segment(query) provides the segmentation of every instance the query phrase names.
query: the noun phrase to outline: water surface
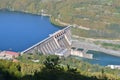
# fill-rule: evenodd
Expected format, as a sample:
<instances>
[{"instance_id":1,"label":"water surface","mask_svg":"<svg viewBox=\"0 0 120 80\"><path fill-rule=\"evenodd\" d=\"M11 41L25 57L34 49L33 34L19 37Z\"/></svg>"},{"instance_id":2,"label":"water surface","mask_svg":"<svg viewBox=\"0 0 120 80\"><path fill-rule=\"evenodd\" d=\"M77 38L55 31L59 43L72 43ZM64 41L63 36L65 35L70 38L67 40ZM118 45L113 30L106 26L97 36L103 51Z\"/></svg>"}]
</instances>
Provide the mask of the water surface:
<instances>
[{"instance_id":1,"label":"water surface","mask_svg":"<svg viewBox=\"0 0 120 80\"><path fill-rule=\"evenodd\" d=\"M0 12L0 50L7 50L18 51L16 52L22 51L26 49L40 41L46 38L49 34L53 33L58 30L61 28L55 27L57 26L51 24L49 20L49 17L46 17L34 15L21 13L17 12L1 11Z\"/></svg>"},{"instance_id":2,"label":"water surface","mask_svg":"<svg viewBox=\"0 0 120 80\"><path fill-rule=\"evenodd\" d=\"M96 51L93 51L89 50L88 52L89 54L93 54L93 58L95 59L89 59L77 57L76 58L90 63L92 64L96 64L104 66L111 65L120 65L120 57L109 55L108 54Z\"/></svg>"}]
</instances>

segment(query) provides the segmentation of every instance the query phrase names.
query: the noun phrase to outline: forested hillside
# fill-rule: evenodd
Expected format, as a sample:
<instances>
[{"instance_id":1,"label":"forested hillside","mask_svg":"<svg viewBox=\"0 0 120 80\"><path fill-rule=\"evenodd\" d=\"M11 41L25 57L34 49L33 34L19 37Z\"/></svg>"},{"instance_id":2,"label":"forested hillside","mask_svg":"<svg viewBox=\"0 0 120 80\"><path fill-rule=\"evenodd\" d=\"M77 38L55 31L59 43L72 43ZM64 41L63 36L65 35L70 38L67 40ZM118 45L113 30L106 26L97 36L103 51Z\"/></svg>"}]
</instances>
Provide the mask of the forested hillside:
<instances>
[{"instance_id":1,"label":"forested hillside","mask_svg":"<svg viewBox=\"0 0 120 80\"><path fill-rule=\"evenodd\" d=\"M14 62L10 61L0 60L0 80L120 80L120 71L116 69L117 70L112 70L108 68L101 67L97 65L93 65L93 66L87 63L84 63L80 61L75 59L76 58L69 58L65 60L63 59L65 58L61 59L57 56L53 55L49 56L38 56L41 58L42 62L37 63L31 62L27 63L23 62ZM30 56L28 59L30 60ZM26 57L27 59L27 56L23 56ZM75 67L73 66L78 65Z\"/></svg>"},{"instance_id":2,"label":"forested hillside","mask_svg":"<svg viewBox=\"0 0 120 80\"><path fill-rule=\"evenodd\" d=\"M40 14L42 13L51 15L51 22L56 25L64 25L59 22L62 22L67 23L72 25L74 24L78 25L77 28L73 28L72 30L74 35L80 36L83 37L100 38L118 39L120 39L120 30L120 1L118 0L0 0L0 9L7 9L13 11L18 11L23 12L36 14ZM83 30L78 26L81 26L86 27L91 29L89 30L87 30L83 29Z\"/></svg>"}]
</instances>

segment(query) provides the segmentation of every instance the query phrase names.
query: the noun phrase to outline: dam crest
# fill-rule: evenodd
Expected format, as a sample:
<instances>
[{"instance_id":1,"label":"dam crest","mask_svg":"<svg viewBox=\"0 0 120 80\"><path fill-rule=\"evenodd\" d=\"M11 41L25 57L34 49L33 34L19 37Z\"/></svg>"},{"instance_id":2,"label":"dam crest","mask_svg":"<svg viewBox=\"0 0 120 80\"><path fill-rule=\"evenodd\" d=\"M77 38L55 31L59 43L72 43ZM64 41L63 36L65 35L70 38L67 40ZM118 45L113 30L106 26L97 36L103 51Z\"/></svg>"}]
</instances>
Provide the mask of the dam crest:
<instances>
[{"instance_id":1,"label":"dam crest","mask_svg":"<svg viewBox=\"0 0 120 80\"><path fill-rule=\"evenodd\" d=\"M71 51L71 42L72 44L71 39L71 26L67 26L69 27L65 27L65 28L54 33L49 35L49 37L45 39L42 41L41 41L27 49L21 52L21 54L28 53L33 53L38 52L44 54L44 55L49 54L53 54L61 56L66 56L70 55Z\"/></svg>"}]
</instances>

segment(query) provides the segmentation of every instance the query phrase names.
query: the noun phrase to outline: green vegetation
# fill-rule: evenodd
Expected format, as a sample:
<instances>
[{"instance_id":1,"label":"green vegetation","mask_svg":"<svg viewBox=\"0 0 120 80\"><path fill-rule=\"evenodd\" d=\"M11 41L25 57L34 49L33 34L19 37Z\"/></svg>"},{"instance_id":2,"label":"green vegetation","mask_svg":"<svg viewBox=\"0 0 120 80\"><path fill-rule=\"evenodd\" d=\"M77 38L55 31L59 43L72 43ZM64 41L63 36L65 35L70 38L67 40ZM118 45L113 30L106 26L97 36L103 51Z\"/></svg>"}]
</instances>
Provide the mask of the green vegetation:
<instances>
[{"instance_id":1,"label":"green vegetation","mask_svg":"<svg viewBox=\"0 0 120 80\"><path fill-rule=\"evenodd\" d=\"M115 75L120 74L118 70L110 70L109 68L105 68L98 65L92 65L88 63L78 59L73 56L72 56L65 58L61 58L59 62L61 65L70 65L71 67L75 67L81 70L81 71L88 72L88 71L93 72L100 72L102 68L106 69L107 72L112 74L116 73L117 74ZM18 58L20 62L25 63L29 63L27 62L31 63L35 63L31 60L39 60L39 63L36 64L43 64L44 60L48 58L46 57L50 58L48 56L50 55L45 55L31 54L24 54ZM39 58L34 57L36 56Z\"/></svg>"},{"instance_id":2,"label":"green vegetation","mask_svg":"<svg viewBox=\"0 0 120 80\"><path fill-rule=\"evenodd\" d=\"M118 36L112 33L101 31L95 30L91 30L87 31L82 29L74 28L72 28L72 33L77 36L81 37L94 38L100 38L109 39L107 38L112 39L114 39Z\"/></svg>"},{"instance_id":3,"label":"green vegetation","mask_svg":"<svg viewBox=\"0 0 120 80\"><path fill-rule=\"evenodd\" d=\"M5 9L12 11L18 11L28 13L36 14L40 15L41 13L46 14L47 14L51 15L50 19L53 24L58 25L62 25L63 27L63 24L60 24L56 19L66 23L72 24L76 24L81 26L90 28L91 29L90 31L84 30L83 31L80 29L77 30L77 28L73 29L74 34L78 36L85 37L99 38L116 39L120 39L120 35L119 37L120 31L119 32L120 26L120 1L118 0L21 0L0 0L0 9L4 10Z\"/></svg>"},{"instance_id":4,"label":"green vegetation","mask_svg":"<svg viewBox=\"0 0 120 80\"><path fill-rule=\"evenodd\" d=\"M55 20L59 20L62 22L70 24L75 24L80 25L84 27L90 28L90 30L85 30L78 28L72 28L72 30L73 34L79 36L83 37L102 38L116 39L120 39L120 11L120 1L118 0L0 0L0 9L4 11L5 10L16 11L34 14L40 15L41 14L48 14L51 16L50 19L52 23L56 25L60 25L64 26L57 21ZM14 62L2 60L0 60L0 80L120 80L120 70L114 69L116 70L111 70L110 68L102 67L98 65L92 65L90 64L74 58L72 57L59 59L59 57L57 56L52 55L52 56L47 55L31 54L23 54L25 55L19 57L18 60L21 62ZM114 49L119 49L120 45L104 43L100 44L105 47L110 47ZM39 60L39 62L35 63L31 60Z\"/></svg>"},{"instance_id":5,"label":"green vegetation","mask_svg":"<svg viewBox=\"0 0 120 80\"><path fill-rule=\"evenodd\" d=\"M61 60L58 56L54 55L49 55L51 56L45 56L46 58L42 59L44 60L40 59L44 62L38 64L38 63L31 62L31 63L18 62L14 62L2 60L0 60L0 80L120 80L119 73L120 75L120 71L116 69L117 70L112 70L109 68L101 67L97 65L91 65L87 63L85 63L77 59L70 57L66 59L67 58L61 58ZM38 55L42 58L44 56Z\"/></svg>"},{"instance_id":6,"label":"green vegetation","mask_svg":"<svg viewBox=\"0 0 120 80\"><path fill-rule=\"evenodd\" d=\"M95 44L100 45L105 48L116 50L119 50L120 48L120 44L107 43L103 42L96 41L95 43L94 41Z\"/></svg>"}]
</instances>

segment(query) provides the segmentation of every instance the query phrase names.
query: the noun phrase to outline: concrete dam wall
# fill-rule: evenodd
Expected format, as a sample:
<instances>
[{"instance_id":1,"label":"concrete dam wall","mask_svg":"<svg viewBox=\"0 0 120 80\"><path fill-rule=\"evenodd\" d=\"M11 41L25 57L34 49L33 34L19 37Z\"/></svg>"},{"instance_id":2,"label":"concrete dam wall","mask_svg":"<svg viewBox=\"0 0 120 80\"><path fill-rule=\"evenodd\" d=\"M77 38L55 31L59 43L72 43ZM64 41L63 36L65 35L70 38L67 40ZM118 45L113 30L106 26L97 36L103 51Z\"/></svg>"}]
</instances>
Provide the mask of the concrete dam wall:
<instances>
[{"instance_id":1,"label":"concrete dam wall","mask_svg":"<svg viewBox=\"0 0 120 80\"><path fill-rule=\"evenodd\" d=\"M40 41L40 42L25 50L21 52L21 54L28 53L33 53L38 52L46 55L47 54L53 54L61 56L66 55L66 57L69 53L70 55L71 46L71 42L72 44L71 39L71 30L70 26L67 27L54 33L50 35L48 35L50 36L42 41Z\"/></svg>"}]
</instances>

